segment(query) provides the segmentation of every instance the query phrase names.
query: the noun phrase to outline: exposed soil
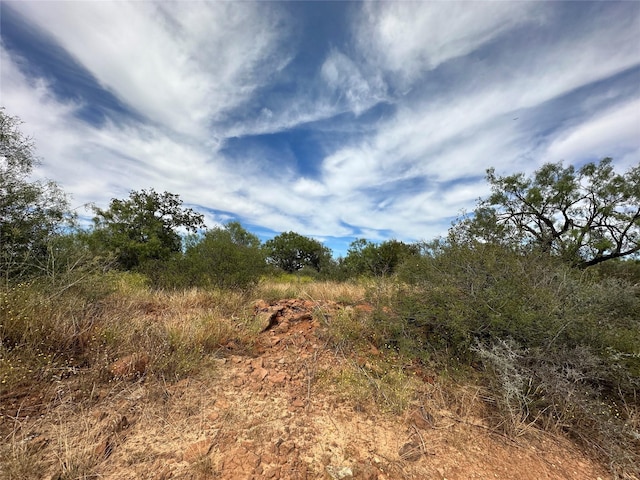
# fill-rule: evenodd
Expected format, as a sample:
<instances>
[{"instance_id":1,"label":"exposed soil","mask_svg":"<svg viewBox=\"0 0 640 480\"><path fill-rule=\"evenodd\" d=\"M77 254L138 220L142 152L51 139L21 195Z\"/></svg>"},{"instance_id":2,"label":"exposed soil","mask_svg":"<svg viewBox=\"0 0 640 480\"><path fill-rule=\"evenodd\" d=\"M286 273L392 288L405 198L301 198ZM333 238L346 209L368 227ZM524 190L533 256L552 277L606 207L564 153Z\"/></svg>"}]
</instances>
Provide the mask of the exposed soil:
<instances>
[{"instance_id":1,"label":"exposed soil","mask_svg":"<svg viewBox=\"0 0 640 480\"><path fill-rule=\"evenodd\" d=\"M607 471L568 440L534 432L511 440L502 436L474 415L474 409L434 408L428 397L436 391L435 378L416 370L416 381L422 388L412 406L401 414L382 411L373 404L354 401L335 392L326 373L341 363L358 360L326 346L318 316L313 314L319 308L329 316L341 307L334 303L286 300L271 305L260 301L255 308L265 327L250 355L229 344L227 354L214 360L216 366L209 374L163 386L142 379L114 381L112 388L90 393L93 405L79 407L73 398L80 395L72 379L61 380L48 392L3 399L1 429L5 441L13 431L15 445L25 445L25 461L42 461L41 478L171 479L212 478L225 480L260 479L465 479L609 479ZM93 461L89 469L97 477L65 477L59 467L66 442L69 452L68 469L73 461L80 473L84 456ZM139 370L141 356L130 361Z\"/></svg>"}]
</instances>

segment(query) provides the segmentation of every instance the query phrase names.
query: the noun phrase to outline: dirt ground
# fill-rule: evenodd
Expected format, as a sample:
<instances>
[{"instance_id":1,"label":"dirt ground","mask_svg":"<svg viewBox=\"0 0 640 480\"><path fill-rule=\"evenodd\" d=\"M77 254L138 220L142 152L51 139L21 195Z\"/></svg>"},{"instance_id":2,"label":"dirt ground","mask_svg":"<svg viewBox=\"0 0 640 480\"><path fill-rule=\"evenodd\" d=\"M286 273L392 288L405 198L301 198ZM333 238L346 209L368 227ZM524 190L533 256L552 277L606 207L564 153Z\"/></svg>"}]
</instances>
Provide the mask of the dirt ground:
<instances>
[{"instance_id":1,"label":"dirt ground","mask_svg":"<svg viewBox=\"0 0 640 480\"><path fill-rule=\"evenodd\" d=\"M360 361L327 345L323 339L322 327L313 314L318 302L287 300L274 303L258 302L255 313L264 321L264 329L250 354L230 344L214 361L210 373L163 386L143 378L119 381L90 394L94 400L90 406L79 407L74 398L79 395L72 380L60 380L46 409L34 395L5 399L0 426L4 441L12 441L16 450L14 457L34 464L34 478L175 479L358 479L375 480L408 479L532 479L610 479L609 473L568 440L533 431L515 439L506 438L475 417L473 408L465 409L434 400L438 380L416 371L417 393L404 413L386 412L369 403L345 398L332 384L330 372L342 363ZM0 466L1 478L19 478L7 469ZM336 304L323 304L323 311L330 312L341 308Z\"/></svg>"}]
</instances>

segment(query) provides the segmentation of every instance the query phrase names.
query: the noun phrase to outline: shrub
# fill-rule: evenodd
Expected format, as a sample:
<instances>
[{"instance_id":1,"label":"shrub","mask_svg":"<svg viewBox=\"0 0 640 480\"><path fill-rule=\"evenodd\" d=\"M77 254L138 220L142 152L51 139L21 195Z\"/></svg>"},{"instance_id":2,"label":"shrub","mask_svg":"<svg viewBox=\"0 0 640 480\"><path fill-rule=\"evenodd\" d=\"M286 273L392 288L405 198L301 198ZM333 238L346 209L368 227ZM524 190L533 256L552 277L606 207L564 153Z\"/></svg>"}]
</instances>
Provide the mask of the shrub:
<instances>
[{"instance_id":1,"label":"shrub","mask_svg":"<svg viewBox=\"0 0 640 480\"><path fill-rule=\"evenodd\" d=\"M394 309L399 315L399 324L404 326L403 336L409 335L415 352L425 347L431 359L446 367L458 365L483 369L490 399L498 415L498 423L510 434L518 435L530 424L559 429L579 439L607 458L616 474L633 471L640 460L639 450L638 397L640 390L640 289L618 275L610 277L596 271L573 269L547 256L518 254L508 249L490 244L465 245L434 244L427 255L403 264L398 275L407 284L399 289L394 301Z\"/></svg>"},{"instance_id":2,"label":"shrub","mask_svg":"<svg viewBox=\"0 0 640 480\"><path fill-rule=\"evenodd\" d=\"M239 224L233 223L224 228L216 228L208 231L200 237L192 237L188 240L185 254L177 254L165 261L151 261L144 264L141 271L148 275L153 286L160 288L169 288L176 289L193 287L214 288L236 288L245 289L256 284L267 268L259 240L247 232Z\"/></svg>"}]
</instances>

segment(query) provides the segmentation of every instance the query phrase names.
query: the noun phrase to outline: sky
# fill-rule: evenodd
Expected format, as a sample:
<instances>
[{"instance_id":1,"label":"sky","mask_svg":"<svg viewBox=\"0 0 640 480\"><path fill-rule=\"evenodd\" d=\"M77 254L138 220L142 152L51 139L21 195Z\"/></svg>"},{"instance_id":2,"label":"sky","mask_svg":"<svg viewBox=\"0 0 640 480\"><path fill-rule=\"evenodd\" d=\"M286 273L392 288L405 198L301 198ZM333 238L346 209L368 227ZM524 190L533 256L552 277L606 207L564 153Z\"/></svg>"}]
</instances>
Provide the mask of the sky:
<instances>
[{"instance_id":1,"label":"sky","mask_svg":"<svg viewBox=\"0 0 640 480\"><path fill-rule=\"evenodd\" d=\"M354 239L420 241L445 235L453 220L490 193L485 171L492 166L498 174L531 173L545 163L559 161L577 166L609 156L620 173L640 163L640 2L454 2L303 2L1 1L0 6L0 103L8 114L23 119L22 132L33 137L41 163L34 175L59 182L82 218L90 219L89 203L105 209L112 198L127 198L131 190L152 189L178 194L186 205L203 214L209 228L235 220L265 240L288 230L320 240L339 257Z\"/></svg>"}]
</instances>

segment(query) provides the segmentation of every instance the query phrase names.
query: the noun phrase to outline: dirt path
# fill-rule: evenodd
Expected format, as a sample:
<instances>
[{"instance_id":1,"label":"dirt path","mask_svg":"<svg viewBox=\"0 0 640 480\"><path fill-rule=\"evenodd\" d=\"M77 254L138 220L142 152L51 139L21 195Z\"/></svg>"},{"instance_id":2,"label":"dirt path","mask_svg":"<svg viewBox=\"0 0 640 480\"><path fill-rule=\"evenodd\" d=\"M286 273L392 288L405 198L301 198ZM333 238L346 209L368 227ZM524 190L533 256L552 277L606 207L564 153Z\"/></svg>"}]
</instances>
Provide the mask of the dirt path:
<instances>
[{"instance_id":1,"label":"dirt path","mask_svg":"<svg viewBox=\"0 0 640 480\"><path fill-rule=\"evenodd\" d=\"M102 479L197 479L212 478L224 480L259 479L334 479L351 478L371 480L400 479L573 479L577 480L610 478L604 469L587 458L568 441L542 435L513 441L492 432L478 420L463 412L427 411L418 402L401 415L381 412L373 406L341 399L333 390L326 374L340 362L352 360L328 348L322 341L322 327L312 313L319 307L329 315L341 307L332 303L320 304L299 300L287 300L270 305L263 302L256 305L256 312L263 319L265 329L260 335L254 357L233 353L216 360L217 366L210 375L186 380L160 388L139 382L115 393L105 392L95 406L78 416L71 403L61 402L54 414L63 419L66 409L74 418L59 424L59 431L40 431L31 441L51 444L85 438L85 454L99 458L97 469ZM433 386L428 380L424 385L426 398ZM56 472L48 472L41 478L56 478Z\"/></svg>"}]
</instances>

